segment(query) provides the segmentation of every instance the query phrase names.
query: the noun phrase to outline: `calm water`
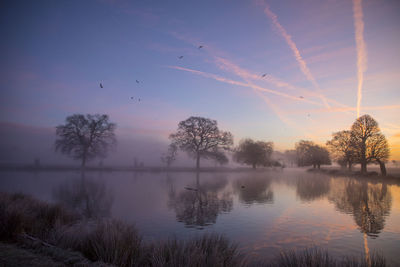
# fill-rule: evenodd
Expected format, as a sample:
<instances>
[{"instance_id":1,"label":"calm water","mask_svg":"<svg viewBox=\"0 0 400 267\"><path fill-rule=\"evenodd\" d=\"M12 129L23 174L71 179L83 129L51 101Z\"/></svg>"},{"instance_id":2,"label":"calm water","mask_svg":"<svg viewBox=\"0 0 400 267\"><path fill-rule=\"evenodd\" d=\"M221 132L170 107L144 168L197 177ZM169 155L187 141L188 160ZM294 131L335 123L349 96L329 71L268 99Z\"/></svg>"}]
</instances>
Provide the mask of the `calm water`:
<instances>
[{"instance_id":1,"label":"calm water","mask_svg":"<svg viewBox=\"0 0 400 267\"><path fill-rule=\"evenodd\" d=\"M277 255L281 249L302 249L307 247L316 246L328 249L333 255L338 257L343 254L359 256L369 251L381 251L392 266L400 266L400 187L396 185L369 182L348 178L334 178L327 175L308 173L303 170L287 169L280 171L237 173L202 173L198 176L194 173L135 173L123 172L103 173L91 172L82 178L78 172L50 172L34 173L20 172L0 173L0 191L28 193L46 201L61 202L73 207L87 216L110 216L134 223L146 240L165 239L172 236L186 238L208 232L223 233L232 240L238 242L241 249L258 257L268 259Z\"/></svg>"}]
</instances>

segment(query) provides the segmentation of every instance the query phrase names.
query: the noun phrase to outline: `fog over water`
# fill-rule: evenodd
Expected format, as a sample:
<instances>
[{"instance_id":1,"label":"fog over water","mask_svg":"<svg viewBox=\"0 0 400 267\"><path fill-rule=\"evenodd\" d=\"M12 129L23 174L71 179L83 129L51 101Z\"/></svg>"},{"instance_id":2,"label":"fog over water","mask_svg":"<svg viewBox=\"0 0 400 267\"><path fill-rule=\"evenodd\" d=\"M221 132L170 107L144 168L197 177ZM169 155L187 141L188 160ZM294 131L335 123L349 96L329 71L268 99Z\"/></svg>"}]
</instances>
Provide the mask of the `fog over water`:
<instances>
[{"instance_id":1,"label":"fog over water","mask_svg":"<svg viewBox=\"0 0 400 267\"><path fill-rule=\"evenodd\" d=\"M364 255L367 246L370 252L381 251L391 265L400 265L400 258L398 254L400 235L400 188L398 184L375 182L308 172L303 169L288 168L266 171L223 173L202 172L198 174L190 172L168 173L111 172L88 172L83 176L78 172L1 172L0 190L8 192L22 192L50 202L61 203L76 210L86 217L98 218L111 216L135 224L146 241L165 239L175 236L184 239L210 232L223 233L238 244L241 250L252 253L255 257L270 259L277 255L281 249L300 249L316 246L327 249L336 257L343 255Z\"/></svg>"},{"instance_id":2,"label":"fog over water","mask_svg":"<svg viewBox=\"0 0 400 267\"><path fill-rule=\"evenodd\" d=\"M73 161L70 157L55 152L54 142L56 139L55 128L45 127L28 127L24 125L12 123L0 123L0 163L33 164L34 158L39 158L42 165L52 165L56 164L63 165L78 165L80 161ZM128 166L132 166L136 158L137 163L143 162L144 166L161 166L160 155L166 151L169 142L167 138L163 138L158 135L152 134L143 134L129 135L122 128L119 132L117 129L117 145L109 154L106 158L102 160L105 165ZM178 156L178 165L183 166L193 166L193 160L189 159L183 151ZM88 163L88 165L97 166L101 159L96 158Z\"/></svg>"}]
</instances>

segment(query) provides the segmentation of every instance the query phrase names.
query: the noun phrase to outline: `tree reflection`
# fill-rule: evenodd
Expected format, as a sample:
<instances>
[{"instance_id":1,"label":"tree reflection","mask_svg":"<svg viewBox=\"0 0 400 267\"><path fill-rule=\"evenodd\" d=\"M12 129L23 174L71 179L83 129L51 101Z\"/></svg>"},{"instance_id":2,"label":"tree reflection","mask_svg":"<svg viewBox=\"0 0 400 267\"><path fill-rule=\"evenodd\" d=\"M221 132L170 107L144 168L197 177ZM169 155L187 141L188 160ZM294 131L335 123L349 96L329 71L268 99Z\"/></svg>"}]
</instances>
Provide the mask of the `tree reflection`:
<instances>
[{"instance_id":1,"label":"tree reflection","mask_svg":"<svg viewBox=\"0 0 400 267\"><path fill-rule=\"evenodd\" d=\"M238 179L234 184L235 191L239 196L239 201L246 204L250 205L256 203L262 204L265 203L273 203L274 197L273 191L270 189L271 183L271 179L267 177L253 176L243 177Z\"/></svg>"},{"instance_id":2,"label":"tree reflection","mask_svg":"<svg viewBox=\"0 0 400 267\"><path fill-rule=\"evenodd\" d=\"M226 178L222 177L208 182L200 183L200 178L198 172L196 175L196 181L195 185L189 186L182 191L177 193L173 187L170 186L168 206L175 210L177 221L185 223L186 226L191 227L196 227L200 229L208 225L214 224L219 214L223 212L228 212L232 210L233 200L230 192L222 192L227 184Z\"/></svg>"},{"instance_id":3,"label":"tree reflection","mask_svg":"<svg viewBox=\"0 0 400 267\"><path fill-rule=\"evenodd\" d=\"M53 198L60 203L75 210L83 216L87 218L97 218L110 216L111 208L113 201L113 196L112 191L108 190L104 182L88 178L83 173L80 178L68 180L59 186L53 189Z\"/></svg>"},{"instance_id":4,"label":"tree reflection","mask_svg":"<svg viewBox=\"0 0 400 267\"><path fill-rule=\"evenodd\" d=\"M296 187L296 193L299 198L303 201L313 201L324 196L329 193L330 187L330 179L324 176L306 176L302 177L298 177Z\"/></svg>"},{"instance_id":5,"label":"tree reflection","mask_svg":"<svg viewBox=\"0 0 400 267\"><path fill-rule=\"evenodd\" d=\"M337 180L334 185L337 190L332 190L329 199L334 202L338 210L347 213L351 213L354 217L356 223L359 227L361 232L373 237L378 237L379 233L383 230L385 223L385 217L390 214L391 204L391 193L388 191L386 183L378 184L372 184L365 181L348 180L343 182L344 181Z\"/></svg>"}]
</instances>

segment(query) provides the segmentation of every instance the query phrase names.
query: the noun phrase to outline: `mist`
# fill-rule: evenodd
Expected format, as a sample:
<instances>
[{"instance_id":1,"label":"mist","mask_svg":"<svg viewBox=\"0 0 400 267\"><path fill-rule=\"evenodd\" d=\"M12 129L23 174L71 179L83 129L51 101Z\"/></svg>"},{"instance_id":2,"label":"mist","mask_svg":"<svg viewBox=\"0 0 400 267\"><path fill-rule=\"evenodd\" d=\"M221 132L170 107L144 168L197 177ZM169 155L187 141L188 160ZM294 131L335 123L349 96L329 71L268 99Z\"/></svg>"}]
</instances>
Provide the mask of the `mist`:
<instances>
[{"instance_id":1,"label":"mist","mask_svg":"<svg viewBox=\"0 0 400 267\"><path fill-rule=\"evenodd\" d=\"M400 266L400 96L399 92L400 54L400 1L337 0L333 1L263 0L206 1L58 0L0 0L0 266L160 266L238 267L251 266L362 266L367 267Z\"/></svg>"}]
</instances>

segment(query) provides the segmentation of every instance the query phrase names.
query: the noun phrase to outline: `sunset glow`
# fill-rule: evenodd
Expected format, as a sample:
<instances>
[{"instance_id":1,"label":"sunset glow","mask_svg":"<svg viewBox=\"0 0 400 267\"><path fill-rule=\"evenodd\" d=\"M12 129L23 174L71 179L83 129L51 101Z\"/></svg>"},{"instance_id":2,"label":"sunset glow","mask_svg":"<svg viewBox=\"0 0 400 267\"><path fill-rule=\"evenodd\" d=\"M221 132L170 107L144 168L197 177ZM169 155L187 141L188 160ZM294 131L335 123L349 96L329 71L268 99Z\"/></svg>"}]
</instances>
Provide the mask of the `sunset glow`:
<instances>
[{"instance_id":1,"label":"sunset glow","mask_svg":"<svg viewBox=\"0 0 400 267\"><path fill-rule=\"evenodd\" d=\"M180 2L152 4L146 1L94 0L83 2L69 1L41 6L29 1L24 4L11 1L2 6L0 19L2 36L0 70L1 83L0 120L2 125L18 125L29 133L31 127L53 129L72 113L107 113L117 125L117 135L133 138L140 135L167 145L169 133L175 130L178 122L192 115L204 116L217 120L221 128L232 132L236 144L245 137L274 142L276 150L291 149L299 139L308 139L324 145L333 132L348 129L358 116L368 113L377 120L391 147L391 159L400 160L400 89L400 59L399 44L400 6L397 1L354 0L326 1L286 1Z\"/></svg>"}]
</instances>

